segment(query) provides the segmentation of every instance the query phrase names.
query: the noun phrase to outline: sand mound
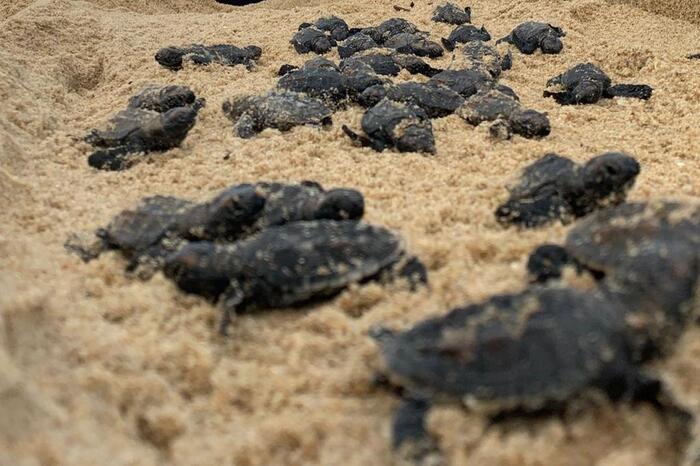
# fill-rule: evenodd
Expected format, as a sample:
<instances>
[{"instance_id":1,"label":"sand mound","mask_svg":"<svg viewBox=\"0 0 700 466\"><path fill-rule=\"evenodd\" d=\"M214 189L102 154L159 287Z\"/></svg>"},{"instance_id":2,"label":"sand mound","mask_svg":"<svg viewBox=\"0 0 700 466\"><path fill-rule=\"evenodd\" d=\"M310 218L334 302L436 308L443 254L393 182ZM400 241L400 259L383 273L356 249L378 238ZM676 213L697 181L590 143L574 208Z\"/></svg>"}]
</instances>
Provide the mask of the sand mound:
<instances>
[{"instance_id":1,"label":"sand mound","mask_svg":"<svg viewBox=\"0 0 700 466\"><path fill-rule=\"evenodd\" d=\"M700 24L700 2L693 1L679 0L609 0L613 2L628 4L645 10L672 18L682 19L696 24Z\"/></svg>"},{"instance_id":2,"label":"sand mound","mask_svg":"<svg viewBox=\"0 0 700 466\"><path fill-rule=\"evenodd\" d=\"M390 465L388 423L397 399L370 386L379 359L366 331L379 322L398 328L491 294L523 287L526 254L538 243L561 241L567 228L560 226L525 232L502 229L492 216L516 170L551 151L580 161L610 149L632 152L644 167L631 199L700 195L699 145L700 79L698 64L683 57L700 49L700 26L672 18L697 16L697 2L664 2L664 16L602 0L472 0L473 19L499 38L521 21L542 18L567 29L564 54L553 56L514 54L514 67L502 79L520 95L524 105L549 113L553 134L542 142L521 139L495 144L484 127L474 129L454 115L434 122L438 153L434 157L388 152L381 154L352 146L339 129L343 122L357 128L362 114L356 107L337 113L331 129L298 128L285 135L269 130L250 140L237 139L220 109L225 98L270 89L281 63L303 63L288 42L300 22L335 13L354 25L369 25L396 15L394 4L408 6L409 1L328 2L323 0L272 0L238 9L207 1L67 0L14 1L0 4L5 19L0 34L0 361L0 465L140 464L257 465L307 464ZM283 310L238 318L227 341L216 337L217 308L198 298L181 294L162 274L145 283L123 275L124 260L112 253L85 265L61 247L70 232L93 230L144 196L164 193L201 200L231 184L265 179L287 181L314 179L328 186L354 186L366 195L368 220L396 229L430 268L431 289L412 294L398 288L370 285L350 290L326 303L300 310ZM641 465L674 464L678 458L678 439L650 407L614 408L602 402L568 418L489 428L484 418L453 406L437 410L430 423L454 464ZM182 147L150 157L127 172L107 173L90 170L85 160L91 149L81 140L89 129L100 126L147 83L189 85L208 102ZM656 92L649 102L614 100L583 108L560 107L541 95L546 80L581 61L591 61L605 68L617 82L652 84ZM157 65L152 56L162 45L194 43L259 44L264 54L258 69L189 66L175 74ZM673 359L659 366L681 399L696 410L700 405L700 331L686 335ZM417 2L413 11L400 13L437 40L452 28L429 21L435 2ZM651 0L639 6L659 11ZM433 64L447 67L450 55Z\"/></svg>"}]
</instances>

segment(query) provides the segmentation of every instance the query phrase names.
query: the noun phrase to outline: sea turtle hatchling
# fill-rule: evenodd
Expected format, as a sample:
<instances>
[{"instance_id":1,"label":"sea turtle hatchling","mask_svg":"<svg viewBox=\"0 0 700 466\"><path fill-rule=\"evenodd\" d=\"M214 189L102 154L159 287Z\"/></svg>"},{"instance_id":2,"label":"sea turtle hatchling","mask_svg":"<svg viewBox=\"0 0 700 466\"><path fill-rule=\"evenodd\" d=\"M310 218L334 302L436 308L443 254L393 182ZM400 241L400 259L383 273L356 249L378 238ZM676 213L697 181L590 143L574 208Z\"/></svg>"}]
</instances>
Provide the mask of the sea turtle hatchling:
<instances>
[{"instance_id":1,"label":"sea turtle hatchling","mask_svg":"<svg viewBox=\"0 0 700 466\"><path fill-rule=\"evenodd\" d=\"M467 7L463 8L451 2L447 2L447 3L437 6L433 13L432 20L436 22L440 22L455 25L460 25L471 22L471 8Z\"/></svg>"},{"instance_id":2,"label":"sea turtle hatchling","mask_svg":"<svg viewBox=\"0 0 700 466\"><path fill-rule=\"evenodd\" d=\"M469 409L497 419L508 413L523 414L562 410L570 400L583 397L590 391L601 391L614 401L628 399L655 403L664 396L661 383L641 370L631 354L623 312L616 304L598 293L557 286L533 286L520 293L494 296L483 302L455 309L443 316L426 320L401 333L381 327L374 327L370 334L379 344L386 378L390 384L402 388L404 403L396 412L393 423L392 441L395 452L410 463L424 465L442 464L436 441L426 429L425 419L432 403L460 401Z\"/></svg>"},{"instance_id":3,"label":"sea turtle hatchling","mask_svg":"<svg viewBox=\"0 0 700 466\"><path fill-rule=\"evenodd\" d=\"M463 105L457 110L457 114L471 125L476 126L484 122L491 122L491 134L500 139L509 139L513 133L526 138L540 138L549 135L551 131L551 126L547 115L538 111L524 108L519 102L510 95L495 88L494 89L481 91L467 99Z\"/></svg>"},{"instance_id":4,"label":"sea turtle hatchling","mask_svg":"<svg viewBox=\"0 0 700 466\"><path fill-rule=\"evenodd\" d=\"M338 45L338 52L341 59L344 59L361 52L375 48L380 48L380 45L369 35L362 33L358 33L350 36L349 38Z\"/></svg>"},{"instance_id":5,"label":"sea turtle hatchling","mask_svg":"<svg viewBox=\"0 0 700 466\"><path fill-rule=\"evenodd\" d=\"M665 353L691 319L693 311L692 301L695 297L700 276L700 207L697 203L669 201L653 201L644 203L627 203L598 211L576 223L569 232L563 246L545 245L536 248L530 255L528 268L535 281L542 282L561 277L564 268L571 267L578 273L590 273L604 293L624 305L634 318L631 325L642 341L636 345L646 354Z\"/></svg>"},{"instance_id":6,"label":"sea turtle hatchling","mask_svg":"<svg viewBox=\"0 0 700 466\"><path fill-rule=\"evenodd\" d=\"M476 69L449 69L440 72L432 76L428 81L428 84L443 85L451 89L459 94L466 99L476 94L477 92L495 89L517 100L520 100L512 89L504 85L498 84L492 75L484 71Z\"/></svg>"},{"instance_id":7,"label":"sea turtle hatchling","mask_svg":"<svg viewBox=\"0 0 700 466\"><path fill-rule=\"evenodd\" d=\"M412 82L405 82L398 84L377 85L367 88L358 98L358 102L366 108L372 107L385 98L392 101L408 103L422 108L430 118L437 118L446 116L453 113L464 103L464 99L457 93L448 87L439 84Z\"/></svg>"},{"instance_id":8,"label":"sea turtle hatchling","mask_svg":"<svg viewBox=\"0 0 700 466\"><path fill-rule=\"evenodd\" d=\"M137 208L123 211L106 226L88 235L72 235L66 244L67 249L78 254L83 260L88 261L97 257L105 250L119 250L129 261L127 271L136 273L142 278L147 278L159 269L165 256L181 247L189 241L203 241L230 242L239 240L272 226L277 226L295 222L320 219L343 220L360 220L365 212L363 195L354 189L338 188L326 190L318 183L306 181L299 184L268 182L235 185L223 191L208 201L198 203L169 196L146 197Z\"/></svg>"},{"instance_id":9,"label":"sea turtle hatchling","mask_svg":"<svg viewBox=\"0 0 700 466\"><path fill-rule=\"evenodd\" d=\"M161 65L169 69L176 71L182 68L184 60L188 60L197 65L207 65L216 63L227 66L233 66L241 64L245 65L248 69L252 69L255 63L262 55L262 48L252 45L241 48L233 45L225 44L220 44L208 46L200 44L193 44L191 45L179 47L175 46L171 46L160 49L155 56L156 61Z\"/></svg>"},{"instance_id":10,"label":"sea turtle hatchling","mask_svg":"<svg viewBox=\"0 0 700 466\"><path fill-rule=\"evenodd\" d=\"M364 113L361 124L364 135L358 134L344 124L342 128L345 134L352 140L362 145L371 147L378 152L394 147L400 152L412 152L435 153L435 142L431 123L427 113L422 108L409 104L393 101L385 98Z\"/></svg>"},{"instance_id":11,"label":"sea turtle hatchling","mask_svg":"<svg viewBox=\"0 0 700 466\"><path fill-rule=\"evenodd\" d=\"M470 24L465 24L459 26L453 30L447 38L443 38L442 41L443 46L449 51L454 50L457 44L475 41L491 41L491 36L484 26L478 28Z\"/></svg>"},{"instance_id":12,"label":"sea turtle hatchling","mask_svg":"<svg viewBox=\"0 0 700 466\"><path fill-rule=\"evenodd\" d=\"M183 86L172 86L162 87L148 86L136 95L130 98L126 109L118 113L110 120L106 129L102 130L93 129L85 138L86 142L98 149L88 157L88 164L95 168L106 170L123 170L133 165L138 159L131 155L143 152L162 151L179 146L195 123L198 111L204 104L204 99L197 99L193 91Z\"/></svg>"},{"instance_id":13,"label":"sea turtle hatchling","mask_svg":"<svg viewBox=\"0 0 700 466\"><path fill-rule=\"evenodd\" d=\"M224 102L222 106L222 111L235 125L235 134L242 138L251 138L268 127L282 131L288 131L297 126L305 125L322 126L332 126L332 110L321 101L310 97L304 94L288 91L272 91L264 95L241 96Z\"/></svg>"},{"instance_id":14,"label":"sea turtle hatchling","mask_svg":"<svg viewBox=\"0 0 700 466\"><path fill-rule=\"evenodd\" d=\"M416 257L407 255L400 237L381 227L350 221L318 220L268 228L249 238L236 243L224 245L207 242L190 243L166 259L164 271L182 290L218 300L223 310L220 331L224 335L232 317L237 312L245 310L289 307L332 296L353 283L360 283L371 279L395 276L405 277L413 286L427 281L426 269Z\"/></svg>"},{"instance_id":15,"label":"sea turtle hatchling","mask_svg":"<svg viewBox=\"0 0 700 466\"><path fill-rule=\"evenodd\" d=\"M414 24L403 18L391 18L384 21L378 25L373 27L362 28L355 30L351 30L349 34L362 33L368 35L378 44L383 45L387 40L396 35L405 33L410 34L415 34L420 33L419 29Z\"/></svg>"},{"instance_id":16,"label":"sea turtle hatchling","mask_svg":"<svg viewBox=\"0 0 700 466\"><path fill-rule=\"evenodd\" d=\"M313 26L319 30L326 32L333 41L344 41L349 35L349 28L347 23L343 19L336 16L321 17L313 23L303 23L299 26L299 30Z\"/></svg>"},{"instance_id":17,"label":"sea turtle hatchling","mask_svg":"<svg viewBox=\"0 0 700 466\"><path fill-rule=\"evenodd\" d=\"M492 46L481 41L474 41L465 43L461 48L461 56L462 62L458 66L463 69L474 69L488 72L494 79L498 79L504 71L510 70L512 66L512 56L509 51L504 54L499 53L496 47Z\"/></svg>"},{"instance_id":18,"label":"sea turtle hatchling","mask_svg":"<svg viewBox=\"0 0 700 466\"><path fill-rule=\"evenodd\" d=\"M495 211L496 220L504 225L514 224L526 228L535 228L557 220L566 223L589 214L593 211L624 202L628 191L633 185L640 170L640 165L632 156L618 152L610 152L594 157L584 164L578 164L567 158L551 153L544 156L524 169L517 183L509 188L510 198Z\"/></svg>"},{"instance_id":19,"label":"sea turtle hatchling","mask_svg":"<svg viewBox=\"0 0 700 466\"><path fill-rule=\"evenodd\" d=\"M387 76L397 76L404 69L413 74L420 74L430 78L442 70L433 67L415 55L395 53L373 53L371 51L365 54L355 54L348 58L344 59L340 62L340 67L342 71L347 67L353 67L360 63L370 66L376 74Z\"/></svg>"},{"instance_id":20,"label":"sea turtle hatchling","mask_svg":"<svg viewBox=\"0 0 700 466\"><path fill-rule=\"evenodd\" d=\"M445 53L440 44L430 40L420 33L401 33L392 36L383 42L383 47L395 50L399 53L406 54L410 54L422 57L439 58Z\"/></svg>"},{"instance_id":21,"label":"sea turtle hatchling","mask_svg":"<svg viewBox=\"0 0 700 466\"><path fill-rule=\"evenodd\" d=\"M567 35L562 28L547 23L528 21L519 25L507 36L497 41L496 43L505 42L512 44L521 52L525 54L532 54L539 48L545 54L559 54L563 48L563 43L561 39Z\"/></svg>"},{"instance_id":22,"label":"sea turtle hatchling","mask_svg":"<svg viewBox=\"0 0 700 466\"><path fill-rule=\"evenodd\" d=\"M323 54L330 52L337 44L335 40L320 29L312 25L313 26L306 26L301 28L295 33L290 42L293 46L297 53L302 54L310 53Z\"/></svg>"},{"instance_id":23,"label":"sea turtle hatchling","mask_svg":"<svg viewBox=\"0 0 700 466\"><path fill-rule=\"evenodd\" d=\"M590 63L584 63L575 66L564 73L553 78L547 82L547 87L560 87L560 91L544 91L544 97L553 97L558 104L565 105L594 104L602 98L624 97L635 98L646 100L650 98L654 89L647 85L635 84L619 84L613 86L610 78L598 67Z\"/></svg>"}]
</instances>

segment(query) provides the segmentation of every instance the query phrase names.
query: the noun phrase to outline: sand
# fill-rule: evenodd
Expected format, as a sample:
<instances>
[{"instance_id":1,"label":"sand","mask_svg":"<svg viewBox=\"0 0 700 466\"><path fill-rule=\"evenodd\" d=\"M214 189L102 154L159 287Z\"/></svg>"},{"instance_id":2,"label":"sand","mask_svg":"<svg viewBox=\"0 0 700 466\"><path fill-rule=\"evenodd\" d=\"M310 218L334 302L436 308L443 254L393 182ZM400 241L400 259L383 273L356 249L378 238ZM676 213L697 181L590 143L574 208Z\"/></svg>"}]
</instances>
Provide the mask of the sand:
<instances>
[{"instance_id":1,"label":"sand","mask_svg":"<svg viewBox=\"0 0 700 466\"><path fill-rule=\"evenodd\" d=\"M520 290L525 284L524 262L530 249L543 241L562 241L567 228L557 225L527 233L499 227L491 213L506 196L504 187L523 166L552 150L580 161L609 149L633 153L644 167L630 199L700 196L700 64L683 56L700 50L700 25L696 1L627 1L650 10L597 0L472 0L473 18L499 38L524 19L544 19L566 28L565 52L557 56L515 54L513 69L503 77L528 106L550 113L553 135L541 141L492 142L485 128L471 128L454 115L434 122L438 151L434 157L354 148L341 134L340 123L358 126L362 113L355 107L337 114L332 130L299 128L285 135L269 129L253 140L237 140L219 107L225 98L271 88L280 64L304 62L287 42L300 22L334 12L354 25L367 25L396 15L392 1L272 0L239 9L206 1L74 0L0 0L0 403L0 465L390 465L389 420L398 399L369 385L380 359L365 332L377 322L399 328L499 292ZM226 340L216 335L217 309L200 298L184 295L160 274L145 283L124 276L124 261L113 252L85 265L61 246L69 233L94 229L147 195L168 194L203 200L230 184L261 180L299 181L305 179L360 189L367 197L367 220L395 229L430 268L431 289L412 294L398 286L353 288L327 303L299 310L283 310L239 317ZM455 406L440 407L429 422L452 464L515 465L675 465L683 445L649 406L614 408L602 401L588 403L562 420L556 418L488 428L484 418ZM123 107L128 97L148 83L189 85L209 102L183 145L120 173L97 172L87 167L84 134ZM648 83L657 90L649 102L620 99L582 108L562 107L540 96L547 79L584 60L606 68L615 81ZM152 58L158 47L189 42L259 44L265 53L258 69L189 66L176 74L159 67ZM693 329L680 341L676 354L656 368L686 407L700 413L700 331ZM438 38L449 33L449 26L432 23L429 15L437 3L417 0L414 10L401 14Z\"/></svg>"}]
</instances>

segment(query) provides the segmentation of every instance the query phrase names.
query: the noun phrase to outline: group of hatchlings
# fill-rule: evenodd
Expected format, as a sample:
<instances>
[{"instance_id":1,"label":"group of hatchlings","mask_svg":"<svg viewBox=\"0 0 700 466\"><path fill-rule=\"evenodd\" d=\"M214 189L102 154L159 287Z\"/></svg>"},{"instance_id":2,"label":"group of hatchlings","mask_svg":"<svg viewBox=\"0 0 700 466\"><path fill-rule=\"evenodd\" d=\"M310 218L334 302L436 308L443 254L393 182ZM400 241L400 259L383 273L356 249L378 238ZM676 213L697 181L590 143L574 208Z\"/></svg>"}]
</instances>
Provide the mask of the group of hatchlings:
<instances>
[{"instance_id":1,"label":"group of hatchlings","mask_svg":"<svg viewBox=\"0 0 700 466\"><path fill-rule=\"evenodd\" d=\"M402 333L378 326L370 332L380 346L386 370L382 380L400 391L404 401L393 420L393 449L403 458L419 464L440 464L442 460L436 440L426 429L425 418L431 403L458 400L491 416L538 414L596 389L616 402L646 402L690 425L694 420L651 371L648 364L669 354L682 331L696 320L695 292L700 272L700 204L673 202L625 203L626 194L641 169L635 158L623 153L604 153L581 165L552 153L525 168L519 181L509 188L510 198L494 212L500 224L532 229L555 221L576 222L563 245L543 245L532 251L527 265L533 281L521 292L496 296L420 323ZM363 223L364 197L356 189L325 189L314 181L297 183L262 182L232 186L205 203L158 195L144 199L136 209L124 211L95 233L73 235L65 245L87 262L106 250L119 250L128 261L127 271L145 279L160 270L186 292L195 293L219 303L223 311L220 330L223 335L236 312L293 306L334 296L352 283L406 279L411 290L427 284L428 274L420 259L407 252L400 237L385 228ZM366 107L359 132L343 125L343 132L355 143L375 149L435 153L431 119L456 113L473 126L487 122L494 138L541 138L551 133L547 114L522 107L515 92L497 80L511 66L512 56L488 44L491 34L470 24L472 10L447 3L435 9L433 20L457 26L439 45L405 19L392 18L374 27L351 28L341 19L333 16L302 24L290 42L298 53L324 54L337 46L340 65L319 56L299 67L282 65L277 87L264 95L245 96L224 103L223 112L234 122L236 136L249 139L267 127L286 132L298 125L331 125L333 112L351 103ZM87 161L92 167L109 170L124 170L138 160L138 153L176 148L195 124L197 112L206 103L185 86L150 87L133 97L105 131L93 130L85 140L97 148ZM647 85L612 84L610 78L594 64L579 64L549 81L544 95L563 105L592 104L602 98L623 97L649 99L653 90ZM159 49L155 60L172 71L182 68L184 59L196 64L246 65L251 70L263 52L258 46L194 45ZM549 24L526 21L502 39L525 54L562 52L564 30ZM458 48L450 70L435 69L420 57L435 58ZM391 83L402 69L430 78L424 82ZM580 289L562 278L565 273L588 277L588 289ZM700 461L699 449L689 447L686 462Z\"/></svg>"}]
</instances>

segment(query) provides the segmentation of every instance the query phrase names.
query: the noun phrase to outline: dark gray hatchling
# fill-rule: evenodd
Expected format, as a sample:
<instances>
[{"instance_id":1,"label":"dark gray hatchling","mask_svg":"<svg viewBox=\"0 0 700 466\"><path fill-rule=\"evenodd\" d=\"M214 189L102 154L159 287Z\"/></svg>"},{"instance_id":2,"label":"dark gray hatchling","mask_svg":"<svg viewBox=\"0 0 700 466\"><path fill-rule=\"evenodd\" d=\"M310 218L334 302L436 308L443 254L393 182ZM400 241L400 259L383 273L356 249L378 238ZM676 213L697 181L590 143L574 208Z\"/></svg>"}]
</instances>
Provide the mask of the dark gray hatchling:
<instances>
[{"instance_id":1,"label":"dark gray hatchling","mask_svg":"<svg viewBox=\"0 0 700 466\"><path fill-rule=\"evenodd\" d=\"M410 152L435 153L435 142L430 119L424 110L416 106L399 102L394 102L385 98L364 113L361 124L364 135L358 134L344 124L342 128L346 135L361 145L370 147L377 151L382 151L389 148L395 148L400 152Z\"/></svg>"},{"instance_id":2,"label":"dark gray hatchling","mask_svg":"<svg viewBox=\"0 0 700 466\"><path fill-rule=\"evenodd\" d=\"M593 104L604 98L623 97L636 98L646 100L650 98L654 89L647 85L633 84L619 84L613 86L610 78L598 67L590 63L577 65L562 74L550 79L547 83L547 87L559 87L559 91L544 91L544 97L552 97L561 105Z\"/></svg>"},{"instance_id":3,"label":"dark gray hatchling","mask_svg":"<svg viewBox=\"0 0 700 466\"><path fill-rule=\"evenodd\" d=\"M299 30L310 27L314 27L319 30L324 31L334 41L343 41L350 35L348 24L343 19L336 16L329 16L327 17L320 18L313 23L304 23L299 26Z\"/></svg>"},{"instance_id":4,"label":"dark gray hatchling","mask_svg":"<svg viewBox=\"0 0 700 466\"><path fill-rule=\"evenodd\" d=\"M578 273L587 272L597 281L603 294L621 304L627 311L627 320L633 336L638 358L643 360L670 352L683 330L697 317L695 303L700 272L700 206L696 203L668 201L654 201L645 203L627 203L596 212L575 224L569 233L563 246L543 245L534 250L529 259L529 271L538 283L560 277L565 267L571 267Z\"/></svg>"},{"instance_id":5,"label":"dark gray hatchling","mask_svg":"<svg viewBox=\"0 0 700 466\"><path fill-rule=\"evenodd\" d=\"M545 54L559 54L563 48L563 43L561 39L567 35L562 28L546 23L529 21L520 24L507 36L497 41L497 43L506 42L516 46L519 51L525 54L533 54L538 48Z\"/></svg>"},{"instance_id":6,"label":"dark gray hatchling","mask_svg":"<svg viewBox=\"0 0 700 466\"><path fill-rule=\"evenodd\" d=\"M320 29L314 26L305 26L295 33L290 42L293 46L297 53L302 54L311 53L324 54L330 52L337 44L335 40Z\"/></svg>"},{"instance_id":7,"label":"dark gray hatchling","mask_svg":"<svg viewBox=\"0 0 700 466\"><path fill-rule=\"evenodd\" d=\"M242 96L223 103L222 108L224 113L235 125L235 134L242 138L250 138L267 128L272 128L281 131L288 131L297 126L307 125L318 126L332 126L332 110L321 101L300 93L288 91L272 91L264 95L256 96Z\"/></svg>"},{"instance_id":8,"label":"dark gray hatchling","mask_svg":"<svg viewBox=\"0 0 700 466\"><path fill-rule=\"evenodd\" d=\"M249 69L253 68L256 61L260 59L263 50L260 47L252 45L241 48L233 45L222 44L207 46L199 44L194 44L180 47L175 46L171 46L160 49L155 56L156 61L161 65L169 69L176 71L181 69L185 60L189 61L196 65L208 65L214 63L229 66L244 65Z\"/></svg>"},{"instance_id":9,"label":"dark gray hatchling","mask_svg":"<svg viewBox=\"0 0 700 466\"><path fill-rule=\"evenodd\" d=\"M392 430L393 449L403 459L414 464L443 464L437 443L427 429L425 419L432 403L462 402L467 408L498 420L505 417L563 410L568 402L592 391L602 392L614 401L628 399L659 404L664 402L665 394L659 381L643 372L637 365L631 350L627 327L622 310L600 293L555 286L543 287L533 286L520 293L494 296L483 302L455 309L444 316L426 320L401 333L380 327L372 330L371 334L379 344L388 382L403 389L404 402L395 414Z\"/></svg>"},{"instance_id":10,"label":"dark gray hatchling","mask_svg":"<svg viewBox=\"0 0 700 466\"><path fill-rule=\"evenodd\" d=\"M85 261L93 260L106 250L119 250L129 261L127 272L134 272L142 278L147 278L160 268L165 257L191 241L233 242L242 239L267 228L295 222L321 219L342 220L360 220L365 212L363 195L354 189L338 188L326 190L318 183L307 181L298 184L290 184L267 182L235 185L223 191L207 202L198 203L169 196L146 197L136 209L123 211L106 226L88 235L73 235L65 245L69 250L76 253Z\"/></svg>"},{"instance_id":11,"label":"dark gray hatchling","mask_svg":"<svg viewBox=\"0 0 700 466\"><path fill-rule=\"evenodd\" d=\"M492 135L500 139L509 139L513 133L526 138L540 138L549 135L551 131L551 126L547 115L538 111L524 108L519 102L510 95L495 89L481 91L469 98L457 111L458 115L470 124L476 126L484 122L492 123L490 130Z\"/></svg>"},{"instance_id":12,"label":"dark gray hatchling","mask_svg":"<svg viewBox=\"0 0 700 466\"><path fill-rule=\"evenodd\" d=\"M582 165L555 154L548 154L524 169L517 183L509 188L510 198L495 211L496 218L502 225L516 225L526 228L536 228L556 220L566 223L608 206L620 204L625 201L628 190L632 187L640 170L639 163L631 156L617 152L610 152L594 157Z\"/></svg>"},{"instance_id":13,"label":"dark gray hatchling","mask_svg":"<svg viewBox=\"0 0 700 466\"><path fill-rule=\"evenodd\" d=\"M351 30L351 33L362 33L369 36L377 43L381 45L394 36L405 33L408 34L416 34L420 32L418 28L412 23L402 18L391 18L381 23L375 27L369 27L356 30Z\"/></svg>"},{"instance_id":14,"label":"dark gray hatchling","mask_svg":"<svg viewBox=\"0 0 700 466\"><path fill-rule=\"evenodd\" d=\"M184 291L201 295L219 301L223 311L220 331L224 335L231 319L237 312L246 310L290 307L333 296L351 284L379 278L398 276L404 277L414 286L427 281L426 269L417 258L406 254L402 239L385 228L352 221L317 220L269 228L245 240L225 245L206 242L191 243L167 258L164 271Z\"/></svg>"},{"instance_id":15,"label":"dark gray hatchling","mask_svg":"<svg viewBox=\"0 0 700 466\"><path fill-rule=\"evenodd\" d=\"M406 83L378 85L367 88L358 98L358 102L366 108L372 107L385 98L397 102L402 102L414 105L423 109L430 118L437 118L446 116L455 112L465 101L460 94L447 87L440 84L412 82L404 82Z\"/></svg>"},{"instance_id":16,"label":"dark gray hatchling","mask_svg":"<svg viewBox=\"0 0 700 466\"><path fill-rule=\"evenodd\" d=\"M396 76L404 69L413 74L420 74L430 78L443 70L441 70L433 67L418 57L410 54L388 53L368 53L366 54L356 54L348 58L341 61L340 65L341 71L348 67L355 67L359 63L370 66L376 74L386 76Z\"/></svg>"},{"instance_id":17,"label":"dark gray hatchling","mask_svg":"<svg viewBox=\"0 0 700 466\"><path fill-rule=\"evenodd\" d=\"M283 90L306 94L307 96L321 100L327 105L333 107L340 107L348 100L349 92L347 78L342 74L337 66L331 61L320 57L306 63L301 68L289 72L279 79L277 87Z\"/></svg>"},{"instance_id":18,"label":"dark gray hatchling","mask_svg":"<svg viewBox=\"0 0 700 466\"><path fill-rule=\"evenodd\" d=\"M465 99L470 97L481 91L485 91L495 89L511 97L516 100L520 100L512 89L504 85L500 85L490 74L482 70L474 69L453 69L442 71L431 77L428 82L430 84L446 86L459 94Z\"/></svg>"},{"instance_id":19,"label":"dark gray hatchling","mask_svg":"<svg viewBox=\"0 0 700 466\"><path fill-rule=\"evenodd\" d=\"M459 26L451 32L447 38L443 38L442 41L443 46L449 51L454 50L457 44L475 41L491 41L491 36L484 26L478 28L470 24L465 24Z\"/></svg>"},{"instance_id":20,"label":"dark gray hatchling","mask_svg":"<svg viewBox=\"0 0 700 466\"><path fill-rule=\"evenodd\" d=\"M127 108L111 118L106 129L102 130L93 129L84 140L97 149L88 158L88 165L103 170L121 170L129 168L139 160L134 154L156 151L163 151L179 146L195 123L198 110L204 106L204 99L197 99L192 89L182 86L170 86L162 87L148 86L129 100Z\"/></svg>"},{"instance_id":21,"label":"dark gray hatchling","mask_svg":"<svg viewBox=\"0 0 700 466\"><path fill-rule=\"evenodd\" d=\"M502 56L496 48L481 41L474 41L465 43L461 48L462 59L466 62L460 67L468 69L474 69L487 72L497 80L503 72L511 69L512 65L512 57L509 51Z\"/></svg>"},{"instance_id":22,"label":"dark gray hatchling","mask_svg":"<svg viewBox=\"0 0 700 466\"><path fill-rule=\"evenodd\" d=\"M440 22L455 25L460 25L471 22L471 8L467 7L463 8L451 2L446 3L438 6L433 13L432 20L436 22Z\"/></svg>"},{"instance_id":23,"label":"dark gray hatchling","mask_svg":"<svg viewBox=\"0 0 700 466\"><path fill-rule=\"evenodd\" d=\"M358 33L350 36L349 38L338 45L338 52L341 59L347 58L357 53L372 49L382 47L370 36L363 33Z\"/></svg>"},{"instance_id":24,"label":"dark gray hatchling","mask_svg":"<svg viewBox=\"0 0 700 466\"><path fill-rule=\"evenodd\" d=\"M423 34L417 33L401 33L392 36L383 42L383 47L395 50L399 53L406 54L410 54L422 57L436 58L441 57L444 53L443 49L441 45L426 38Z\"/></svg>"}]
</instances>

